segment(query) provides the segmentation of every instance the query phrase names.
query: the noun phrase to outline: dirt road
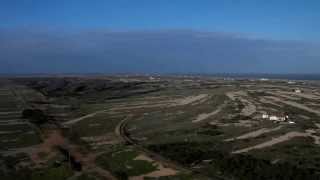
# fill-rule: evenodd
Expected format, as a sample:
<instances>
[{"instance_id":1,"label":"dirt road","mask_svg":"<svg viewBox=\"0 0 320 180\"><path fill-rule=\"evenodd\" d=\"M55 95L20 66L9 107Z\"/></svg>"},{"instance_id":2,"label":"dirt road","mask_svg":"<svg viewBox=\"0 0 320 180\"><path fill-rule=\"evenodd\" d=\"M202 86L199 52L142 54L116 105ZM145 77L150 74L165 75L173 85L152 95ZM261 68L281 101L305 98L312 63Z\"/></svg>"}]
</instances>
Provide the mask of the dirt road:
<instances>
[{"instance_id":1,"label":"dirt road","mask_svg":"<svg viewBox=\"0 0 320 180\"><path fill-rule=\"evenodd\" d=\"M62 124L65 125L71 125L83 120L84 120L88 118L93 117L98 114L106 112L108 110L101 110L94 112L81 117L79 117L75 119L70 120Z\"/></svg>"}]
</instances>

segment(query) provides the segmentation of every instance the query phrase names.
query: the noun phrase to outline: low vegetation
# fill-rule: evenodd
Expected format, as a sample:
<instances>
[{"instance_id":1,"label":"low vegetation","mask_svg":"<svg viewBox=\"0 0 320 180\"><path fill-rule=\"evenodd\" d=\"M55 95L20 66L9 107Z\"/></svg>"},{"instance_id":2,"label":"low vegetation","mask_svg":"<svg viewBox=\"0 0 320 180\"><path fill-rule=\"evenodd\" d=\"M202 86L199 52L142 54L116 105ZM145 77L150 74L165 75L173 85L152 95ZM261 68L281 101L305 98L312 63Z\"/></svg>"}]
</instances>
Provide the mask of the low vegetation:
<instances>
[{"instance_id":1,"label":"low vegetation","mask_svg":"<svg viewBox=\"0 0 320 180\"><path fill-rule=\"evenodd\" d=\"M111 171L114 175L120 179L128 179L128 177L133 176L137 176L149 173L153 171L157 170L157 166L150 162L143 160L139 160L135 159L139 154L139 153L133 150L127 149L125 150L118 150L107 153L102 155L97 158L97 164L106 169Z\"/></svg>"},{"instance_id":2,"label":"low vegetation","mask_svg":"<svg viewBox=\"0 0 320 180\"><path fill-rule=\"evenodd\" d=\"M319 101L301 97L320 97L319 85L298 83L304 94L295 94L291 90L295 85L289 85L284 81L225 80L208 77L168 77L152 78L140 76L131 77L121 76L109 77L71 77L13 78L9 80L0 81L0 142L0 177L5 180L52 180L82 180L125 179L168 180L266 180L272 179L293 180L303 179L315 180L320 178L320 157L319 144L320 140ZM289 115L289 120L280 122L261 118L264 113L278 116ZM280 137L281 141L256 149L258 145L277 141ZM300 136L289 137L283 136L294 132Z\"/></svg>"}]
</instances>

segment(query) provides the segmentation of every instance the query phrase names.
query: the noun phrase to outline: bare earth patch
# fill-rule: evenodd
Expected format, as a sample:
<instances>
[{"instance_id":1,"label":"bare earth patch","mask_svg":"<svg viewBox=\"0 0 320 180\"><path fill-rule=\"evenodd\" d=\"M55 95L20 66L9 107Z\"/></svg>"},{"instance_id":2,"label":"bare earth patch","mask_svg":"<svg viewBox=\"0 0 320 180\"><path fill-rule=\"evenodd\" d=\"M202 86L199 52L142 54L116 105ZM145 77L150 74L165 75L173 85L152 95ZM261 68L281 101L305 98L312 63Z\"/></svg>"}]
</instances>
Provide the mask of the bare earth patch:
<instances>
[{"instance_id":1,"label":"bare earth patch","mask_svg":"<svg viewBox=\"0 0 320 180\"><path fill-rule=\"evenodd\" d=\"M42 144L37 145L36 148L32 149L32 151L26 153L30 154L31 159L36 163L40 163L52 157L56 154L54 150L53 149L57 146L63 146L67 144L65 139L59 131L51 131L46 134L47 137ZM48 155L45 160L38 155L42 153L44 153L48 154Z\"/></svg>"},{"instance_id":2,"label":"bare earth patch","mask_svg":"<svg viewBox=\"0 0 320 180\"><path fill-rule=\"evenodd\" d=\"M174 105L179 106L187 105L197 101L199 101L209 96L207 95L209 94L200 94L196 96L189 96L181 99L177 99L174 101Z\"/></svg>"},{"instance_id":3,"label":"bare earth patch","mask_svg":"<svg viewBox=\"0 0 320 180\"><path fill-rule=\"evenodd\" d=\"M88 137L81 137L81 139L89 143L93 148L94 149L98 147L99 146L106 145L110 145L119 143L121 141L112 133L108 133L108 134L100 136Z\"/></svg>"},{"instance_id":4,"label":"bare earth patch","mask_svg":"<svg viewBox=\"0 0 320 180\"><path fill-rule=\"evenodd\" d=\"M241 115L248 116L250 116L256 112L256 106L251 102L245 98L243 98L245 97L243 96L248 97L248 96L247 92L243 91L239 91L235 92L227 92L226 94L231 100L236 101L234 100L238 99L246 106L242 109L241 114Z\"/></svg>"},{"instance_id":5,"label":"bare earth patch","mask_svg":"<svg viewBox=\"0 0 320 180\"><path fill-rule=\"evenodd\" d=\"M233 152L231 152L235 154L244 153L254 149L261 149L267 147L273 146L273 145L281 143L289 140L295 137L306 137L310 135L308 133L296 132L289 132L284 135L278 137L266 142L250 147L239 150Z\"/></svg>"},{"instance_id":6,"label":"bare earth patch","mask_svg":"<svg viewBox=\"0 0 320 180\"><path fill-rule=\"evenodd\" d=\"M199 114L196 119L191 122L196 123L204 120L219 113L223 108L225 105L224 103L223 105L219 106L215 111L208 113Z\"/></svg>"},{"instance_id":7,"label":"bare earth patch","mask_svg":"<svg viewBox=\"0 0 320 180\"><path fill-rule=\"evenodd\" d=\"M320 137L313 134L316 133L316 130L310 129L303 132L298 132L292 131L294 132L289 132L283 135L266 142L250 147L242 149L232 152L232 153L236 154L240 153L244 153L254 149L261 149L267 147L273 146L273 145L281 143L289 140L295 137L311 137L314 139L314 143L318 145L320 145Z\"/></svg>"},{"instance_id":8,"label":"bare earth patch","mask_svg":"<svg viewBox=\"0 0 320 180\"><path fill-rule=\"evenodd\" d=\"M281 91L282 94L286 94L294 96L296 96L309 99L314 100L319 100L320 98L318 95L314 94L313 94L310 92L297 93L293 92L289 92Z\"/></svg>"},{"instance_id":9,"label":"bare earth patch","mask_svg":"<svg viewBox=\"0 0 320 180\"><path fill-rule=\"evenodd\" d=\"M264 98L260 98L260 100L259 98L260 102L267 104L269 104L280 107L281 109L282 106L281 105L274 102L266 99Z\"/></svg>"},{"instance_id":10,"label":"bare earth patch","mask_svg":"<svg viewBox=\"0 0 320 180\"><path fill-rule=\"evenodd\" d=\"M129 179L132 180L143 180L145 176L146 177L153 177L155 178L165 176L172 176L177 174L177 171L173 169L164 167L161 163L159 163L148 157L142 154L141 154L134 159L135 160L142 160L146 161L151 162L157 165L157 170L150 173L139 176L130 177Z\"/></svg>"},{"instance_id":11,"label":"bare earth patch","mask_svg":"<svg viewBox=\"0 0 320 180\"><path fill-rule=\"evenodd\" d=\"M237 137L235 138L231 138L224 140L227 141L231 141L244 139L253 138L257 137L263 134L268 133L273 131L277 131L281 129L282 127L283 126L278 126L278 127L270 129L266 128L264 128L251 132L245 134Z\"/></svg>"},{"instance_id":12,"label":"bare earth patch","mask_svg":"<svg viewBox=\"0 0 320 180\"><path fill-rule=\"evenodd\" d=\"M106 110L100 110L102 111L97 111L93 113L89 114L86 115L75 119L73 119L64 123L64 125L69 125L74 124L78 122L88 118L93 117L98 114L106 112Z\"/></svg>"},{"instance_id":13,"label":"bare earth patch","mask_svg":"<svg viewBox=\"0 0 320 180\"><path fill-rule=\"evenodd\" d=\"M21 112L19 111L10 111L6 112L0 112L0 115L4 115L17 114L21 114Z\"/></svg>"},{"instance_id":14,"label":"bare earth patch","mask_svg":"<svg viewBox=\"0 0 320 180\"><path fill-rule=\"evenodd\" d=\"M0 135L11 134L13 134L23 132L20 130L15 130L13 131L0 131Z\"/></svg>"},{"instance_id":15,"label":"bare earth patch","mask_svg":"<svg viewBox=\"0 0 320 180\"><path fill-rule=\"evenodd\" d=\"M130 104L120 105L111 109L113 111L130 110L134 109L149 108L166 107L175 106L180 106L187 105L193 103L199 102L200 103L205 101L206 100L207 100L208 95L206 94L199 94L201 95L194 96L190 96L183 98L179 98L172 100L167 100L153 101L155 100L150 101L146 101L135 103Z\"/></svg>"},{"instance_id":16,"label":"bare earth patch","mask_svg":"<svg viewBox=\"0 0 320 180\"><path fill-rule=\"evenodd\" d=\"M300 98L295 96L293 96L293 94L282 91L278 91L274 92L269 92L269 94L271 94L275 96L278 96L284 98L288 100L292 100L295 101L300 100Z\"/></svg>"},{"instance_id":17,"label":"bare earth patch","mask_svg":"<svg viewBox=\"0 0 320 180\"><path fill-rule=\"evenodd\" d=\"M320 116L320 112L311 108L308 107L302 104L296 102L290 101L286 101L281 99L277 97L272 96L268 96L268 98L278 102L281 102L290 106L298 108L309 112L314 113Z\"/></svg>"},{"instance_id":18,"label":"bare earth patch","mask_svg":"<svg viewBox=\"0 0 320 180\"><path fill-rule=\"evenodd\" d=\"M164 107L170 105L169 103L151 103L150 101L150 104L139 105L127 106L123 106L112 108L111 111L115 111L128 110L136 109L149 108Z\"/></svg>"}]
</instances>

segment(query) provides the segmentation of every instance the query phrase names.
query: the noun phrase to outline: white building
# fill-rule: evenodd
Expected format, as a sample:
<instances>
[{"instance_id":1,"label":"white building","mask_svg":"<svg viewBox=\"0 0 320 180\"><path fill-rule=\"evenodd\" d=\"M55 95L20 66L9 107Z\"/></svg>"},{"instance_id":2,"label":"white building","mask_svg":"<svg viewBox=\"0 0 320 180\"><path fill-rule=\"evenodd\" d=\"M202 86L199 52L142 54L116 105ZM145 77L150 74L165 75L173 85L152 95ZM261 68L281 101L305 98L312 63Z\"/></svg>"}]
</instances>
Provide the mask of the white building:
<instances>
[{"instance_id":1,"label":"white building","mask_svg":"<svg viewBox=\"0 0 320 180\"><path fill-rule=\"evenodd\" d=\"M297 93L302 93L302 90L300 89L295 89L294 92Z\"/></svg>"},{"instance_id":2,"label":"white building","mask_svg":"<svg viewBox=\"0 0 320 180\"><path fill-rule=\"evenodd\" d=\"M279 117L275 116L271 116L270 115L269 120L274 121L278 121L279 119Z\"/></svg>"},{"instance_id":3,"label":"white building","mask_svg":"<svg viewBox=\"0 0 320 180\"><path fill-rule=\"evenodd\" d=\"M273 115L263 114L262 117L262 119L267 119L271 121L274 121L281 122L289 120L289 116L288 115L284 116L279 116Z\"/></svg>"},{"instance_id":4,"label":"white building","mask_svg":"<svg viewBox=\"0 0 320 180\"><path fill-rule=\"evenodd\" d=\"M272 121L285 121L286 119L286 117L270 116L269 119Z\"/></svg>"}]
</instances>

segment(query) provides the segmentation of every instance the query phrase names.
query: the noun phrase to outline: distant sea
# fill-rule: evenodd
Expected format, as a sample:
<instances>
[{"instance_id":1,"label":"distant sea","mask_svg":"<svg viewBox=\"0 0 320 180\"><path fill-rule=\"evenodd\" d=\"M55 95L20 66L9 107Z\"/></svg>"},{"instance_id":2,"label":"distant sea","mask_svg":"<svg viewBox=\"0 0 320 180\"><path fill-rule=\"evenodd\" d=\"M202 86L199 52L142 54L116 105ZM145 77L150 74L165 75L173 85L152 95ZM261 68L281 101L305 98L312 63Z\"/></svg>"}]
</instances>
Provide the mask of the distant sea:
<instances>
[{"instance_id":1,"label":"distant sea","mask_svg":"<svg viewBox=\"0 0 320 180\"><path fill-rule=\"evenodd\" d=\"M239 78L258 79L264 78L269 79L276 79L293 80L320 80L320 74L257 74L251 73L253 74L247 73L248 74L234 73L220 73L218 74L202 74L205 76L221 77L230 78Z\"/></svg>"},{"instance_id":2,"label":"distant sea","mask_svg":"<svg viewBox=\"0 0 320 180\"><path fill-rule=\"evenodd\" d=\"M58 77L67 76L102 76L107 75L105 76L120 75L127 75L132 76L130 75L137 76L137 75L141 76L164 75L162 76L171 75L175 75L182 76L180 75L199 76L208 76L226 78L231 78L252 79L260 79L262 78L271 79L296 80L320 80L320 74L275 74L243 73L207 73L203 74L199 73L184 73L186 74L180 73L177 74L175 73L164 74L160 73L145 73L147 74L141 73L111 73L113 74L105 73L87 73L83 74L79 73L75 73L55 74L23 74L1 74L0 72L0 77L37 77L56 76L60 76Z\"/></svg>"}]
</instances>

